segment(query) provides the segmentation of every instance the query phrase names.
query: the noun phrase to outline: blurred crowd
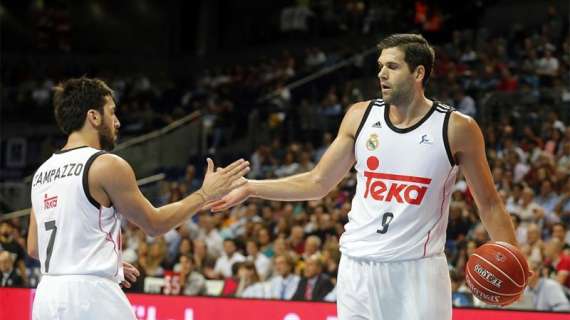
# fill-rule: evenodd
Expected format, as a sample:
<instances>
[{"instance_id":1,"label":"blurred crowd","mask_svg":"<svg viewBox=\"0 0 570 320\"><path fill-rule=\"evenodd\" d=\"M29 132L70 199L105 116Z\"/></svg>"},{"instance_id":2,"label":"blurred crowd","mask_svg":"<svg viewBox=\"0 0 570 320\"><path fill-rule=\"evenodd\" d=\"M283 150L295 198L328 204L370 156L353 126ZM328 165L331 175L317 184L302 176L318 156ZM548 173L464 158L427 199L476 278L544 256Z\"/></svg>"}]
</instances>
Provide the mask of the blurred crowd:
<instances>
[{"instance_id":1,"label":"blurred crowd","mask_svg":"<svg viewBox=\"0 0 570 320\"><path fill-rule=\"evenodd\" d=\"M570 310L570 165L570 36L566 19L553 9L540 28L525 28L515 25L507 35L491 35L485 29L454 31L451 42L437 47L437 63L428 87L428 95L478 119L486 140L487 154L495 184L515 225L517 239L534 272L527 291L514 307L547 310ZM169 294L202 295L323 301L336 301L335 286L340 255L338 241L350 210L356 182L354 170L322 200L288 203L252 200L221 214L201 212L191 220L162 237L150 238L132 224L126 224L124 233L123 258L138 267L142 275L132 291ZM261 60L258 64L206 71L189 90L182 90L172 82L165 82L160 94L148 78L116 79L111 82L121 102L120 115L124 130L135 134L171 121L194 110L206 110L214 127L211 145L213 151L234 135L233 127L242 122L261 95L271 93L263 119L273 128L274 138L258 144L249 157L251 164L250 178L261 179L287 176L311 170L332 142L340 119L350 104L363 96L351 78L361 76L362 64L356 64L350 76L330 78L316 95L303 90L291 92L285 85L298 77L331 64L346 56L346 52L326 52L318 48L308 48L303 59L284 52L279 58ZM452 282L454 306L484 306L466 288L464 268L470 253L490 239L479 221L476 205L464 178L460 177L455 185L450 206L446 248ZM36 286L39 278L39 264L25 254L25 222L14 220L0 223L0 268L3 286ZM181 175L162 182L162 194L152 202L159 205L178 200L200 187L203 169L191 162ZM35 88L25 94L15 93L14 98L48 103L50 83L47 79L41 89ZM291 139L279 138L292 122L296 132ZM306 119L326 119L320 123ZM305 139L317 135L319 139Z\"/></svg>"}]
</instances>

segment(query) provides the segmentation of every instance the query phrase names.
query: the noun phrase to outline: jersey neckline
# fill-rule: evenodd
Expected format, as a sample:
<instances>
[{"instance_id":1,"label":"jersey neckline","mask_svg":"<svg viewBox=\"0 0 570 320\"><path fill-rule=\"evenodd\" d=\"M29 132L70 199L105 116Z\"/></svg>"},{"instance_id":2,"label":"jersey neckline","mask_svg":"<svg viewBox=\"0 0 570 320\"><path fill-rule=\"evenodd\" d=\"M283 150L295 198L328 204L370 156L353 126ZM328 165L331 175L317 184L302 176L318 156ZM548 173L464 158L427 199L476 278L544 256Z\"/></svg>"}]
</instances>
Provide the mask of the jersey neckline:
<instances>
[{"instance_id":1,"label":"jersey neckline","mask_svg":"<svg viewBox=\"0 0 570 320\"><path fill-rule=\"evenodd\" d=\"M397 133L401 133L401 134L410 132L422 125L434 112L435 111L438 104L437 101L433 101L432 105L430 109L418 122L411 126L406 128L399 128L394 125L393 124L389 118L390 104L386 103L386 105L384 115L385 121L389 128L393 131Z\"/></svg>"},{"instance_id":2,"label":"jersey neckline","mask_svg":"<svg viewBox=\"0 0 570 320\"><path fill-rule=\"evenodd\" d=\"M86 145L84 146L80 146L69 149L61 150L55 151L54 154L61 154L71 151L79 149L89 147Z\"/></svg>"}]
</instances>

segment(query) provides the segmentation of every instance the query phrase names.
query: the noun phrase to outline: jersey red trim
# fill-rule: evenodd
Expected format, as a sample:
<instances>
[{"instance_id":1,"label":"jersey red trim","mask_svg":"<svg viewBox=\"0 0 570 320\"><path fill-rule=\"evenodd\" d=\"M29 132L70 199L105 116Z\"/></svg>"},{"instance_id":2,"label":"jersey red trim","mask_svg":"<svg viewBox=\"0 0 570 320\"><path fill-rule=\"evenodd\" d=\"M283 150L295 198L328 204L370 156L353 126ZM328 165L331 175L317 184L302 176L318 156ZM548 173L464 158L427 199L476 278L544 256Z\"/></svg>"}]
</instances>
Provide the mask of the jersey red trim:
<instances>
[{"instance_id":1,"label":"jersey red trim","mask_svg":"<svg viewBox=\"0 0 570 320\"><path fill-rule=\"evenodd\" d=\"M364 174L365 177L369 177L378 179L382 179L408 182L419 183L428 185L431 183L432 179L428 178L411 176L402 175L385 173L380 173L368 171L365 171Z\"/></svg>"}]
</instances>

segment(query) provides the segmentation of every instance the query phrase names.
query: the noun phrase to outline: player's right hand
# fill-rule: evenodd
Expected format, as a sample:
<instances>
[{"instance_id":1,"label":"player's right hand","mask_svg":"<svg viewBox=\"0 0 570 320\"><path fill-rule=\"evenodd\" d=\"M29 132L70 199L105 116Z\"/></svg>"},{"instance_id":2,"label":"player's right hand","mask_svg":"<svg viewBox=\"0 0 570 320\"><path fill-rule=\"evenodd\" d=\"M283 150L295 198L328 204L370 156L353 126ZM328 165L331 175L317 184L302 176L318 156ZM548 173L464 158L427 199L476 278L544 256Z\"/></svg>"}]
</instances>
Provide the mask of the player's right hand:
<instances>
[{"instance_id":1,"label":"player's right hand","mask_svg":"<svg viewBox=\"0 0 570 320\"><path fill-rule=\"evenodd\" d=\"M215 170L213 161L209 158L207 158L207 164L208 164L206 173L202 187L197 192L201 194L205 199L206 202L210 202L218 200L231 191L247 183L247 180L242 177L250 171L249 162L242 159L236 161L224 168Z\"/></svg>"},{"instance_id":2,"label":"player's right hand","mask_svg":"<svg viewBox=\"0 0 570 320\"><path fill-rule=\"evenodd\" d=\"M246 183L239 187L231 191L231 192L224 196L219 200L213 202L207 205L204 209L211 209L212 212L219 212L224 211L241 203L248 199L251 193L248 188L247 180L243 179Z\"/></svg>"}]
</instances>

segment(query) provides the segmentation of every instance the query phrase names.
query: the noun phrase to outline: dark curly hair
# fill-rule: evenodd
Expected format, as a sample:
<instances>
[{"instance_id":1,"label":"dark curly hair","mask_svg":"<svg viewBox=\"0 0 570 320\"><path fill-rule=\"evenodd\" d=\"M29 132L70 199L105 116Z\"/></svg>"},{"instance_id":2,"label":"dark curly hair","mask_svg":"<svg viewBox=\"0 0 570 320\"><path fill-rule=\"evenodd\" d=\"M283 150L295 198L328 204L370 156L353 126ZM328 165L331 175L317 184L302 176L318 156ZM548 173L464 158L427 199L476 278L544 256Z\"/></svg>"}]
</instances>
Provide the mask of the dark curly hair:
<instances>
[{"instance_id":1,"label":"dark curly hair","mask_svg":"<svg viewBox=\"0 0 570 320\"><path fill-rule=\"evenodd\" d=\"M105 102L105 97L109 96L114 99L114 92L103 80L84 77L79 78L74 78L66 80L54 87L54 94L53 101L55 118L59 127L64 134L69 134L82 128L88 111L92 109L97 110L103 114Z\"/></svg>"}]
</instances>

